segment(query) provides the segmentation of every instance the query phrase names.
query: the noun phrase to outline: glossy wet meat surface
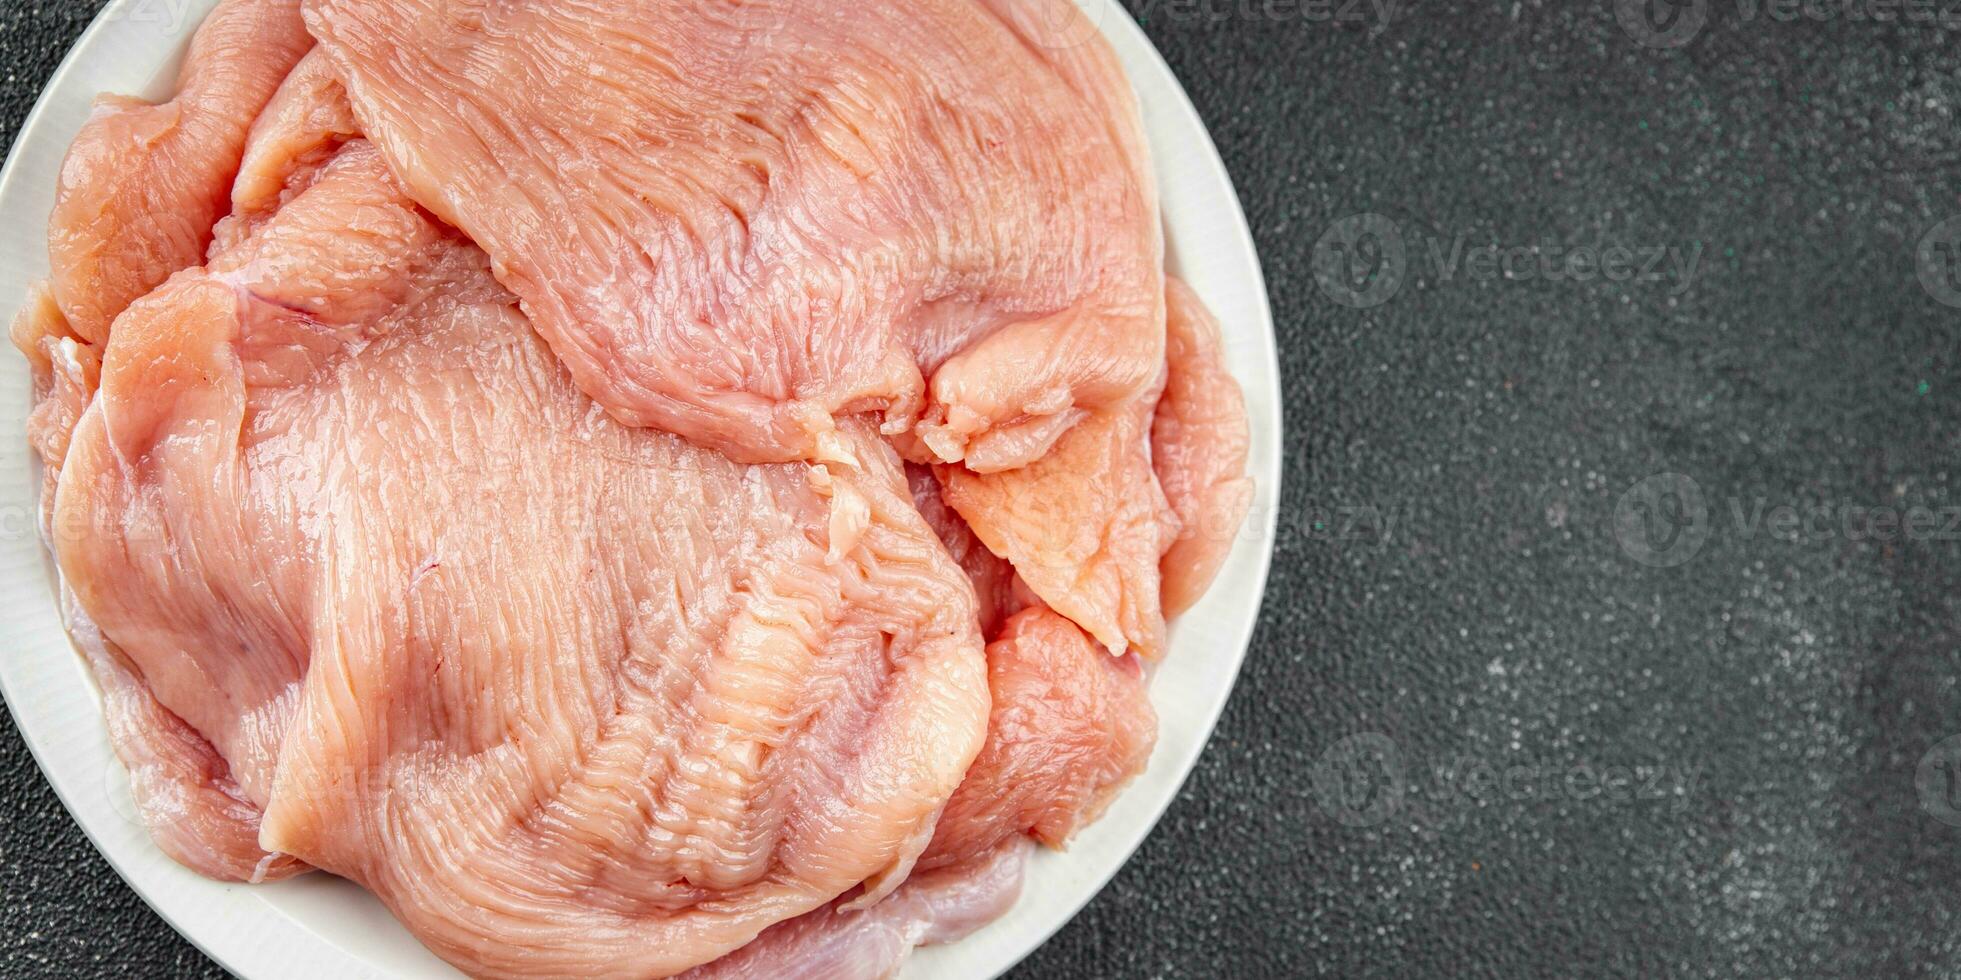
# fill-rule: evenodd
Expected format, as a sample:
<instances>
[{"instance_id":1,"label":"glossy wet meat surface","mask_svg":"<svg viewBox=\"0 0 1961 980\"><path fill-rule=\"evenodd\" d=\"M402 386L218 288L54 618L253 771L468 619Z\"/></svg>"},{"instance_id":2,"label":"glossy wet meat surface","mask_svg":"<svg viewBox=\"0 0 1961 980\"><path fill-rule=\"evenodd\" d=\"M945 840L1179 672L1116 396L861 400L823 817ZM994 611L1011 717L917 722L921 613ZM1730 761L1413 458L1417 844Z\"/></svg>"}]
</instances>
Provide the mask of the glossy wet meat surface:
<instances>
[{"instance_id":1,"label":"glossy wet meat surface","mask_svg":"<svg viewBox=\"0 0 1961 980\"><path fill-rule=\"evenodd\" d=\"M1165 654L1166 616L1204 591L1244 510L1244 416L1212 323L1193 293L1163 275L1153 182L1128 89L1103 45L1043 46L1019 5L945 1L843 6L308 2L225 0L200 32L174 99L157 106L113 101L76 143L55 214L50 283L29 296L12 329L37 381L29 438L46 465L43 526L60 566L70 632L104 690L108 726L147 825L166 854L211 877L256 883L318 868L367 886L430 948L474 976L666 976L711 964L720 975L881 976L917 944L957 940L1013 903L1026 839L1061 847L1146 766L1156 731L1145 662ZM706 51L695 74L673 72L679 54Z\"/></svg>"},{"instance_id":2,"label":"glossy wet meat surface","mask_svg":"<svg viewBox=\"0 0 1961 980\"><path fill-rule=\"evenodd\" d=\"M1163 347L1161 250L1154 193L1134 149L1134 110L1125 80L1101 44L1051 49L1029 44L1009 13L969 0L777 0L652 4L470 0L309 0L307 22L348 84L358 117L418 201L478 241L583 389L623 421L667 429L746 459L806 458L838 413L879 411L889 435L919 426L920 445L937 459L1005 469L1041 455L1081 413L1128 400L1155 378Z\"/></svg>"}]
</instances>

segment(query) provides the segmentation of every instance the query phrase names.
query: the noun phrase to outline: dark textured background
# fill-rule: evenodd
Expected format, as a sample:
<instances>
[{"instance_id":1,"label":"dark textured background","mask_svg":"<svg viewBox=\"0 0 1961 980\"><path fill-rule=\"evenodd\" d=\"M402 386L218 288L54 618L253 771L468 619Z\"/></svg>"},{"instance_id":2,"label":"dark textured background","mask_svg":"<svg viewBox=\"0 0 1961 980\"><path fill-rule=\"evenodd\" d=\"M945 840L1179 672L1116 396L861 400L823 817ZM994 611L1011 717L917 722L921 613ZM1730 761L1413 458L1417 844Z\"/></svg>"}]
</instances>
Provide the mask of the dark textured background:
<instances>
[{"instance_id":1,"label":"dark textured background","mask_svg":"<svg viewBox=\"0 0 1961 980\"><path fill-rule=\"evenodd\" d=\"M1961 206L1961 50L1955 34L1923 23L1879 23L1818 0L1797 20L1714 0L1702 33L1678 51L1637 46L1606 1L1414 3L1381 24L1317 21L1319 7L1287 0L1133 3L1132 7L1189 89L1237 180L1269 273L1288 393L1285 514L1264 623L1218 734L1168 818L1104 895L1023 967L1025 976L1620 975L1896 977L1961 972L1961 832L1939 757L1917 792L1916 773L1930 747L1961 730L1955 534L1866 534L1871 509L1956 508L1948 471L1961 421L1953 309L1937 302L1916 275L1915 242ZM95 976L219 973L143 907L71 825L10 727L0 738L0 950L8 973ZM1507 280L1437 267L1428 245L1477 245L1704 249L1694 275L1657 282ZM1411 264L1394 298L1364 312L1332 302L1315 278L1315 244L1330 223L1362 211L1393 221ZM93 5L11 0L0 14L0 112L10 135ZM1633 560L1650 530L1614 522L1615 507L1681 501L1628 489L1667 472L1700 489L1705 543L1687 562L1662 569ZM1751 519L1761 505L1811 516L1811 531L1779 536Z\"/></svg>"}]
</instances>

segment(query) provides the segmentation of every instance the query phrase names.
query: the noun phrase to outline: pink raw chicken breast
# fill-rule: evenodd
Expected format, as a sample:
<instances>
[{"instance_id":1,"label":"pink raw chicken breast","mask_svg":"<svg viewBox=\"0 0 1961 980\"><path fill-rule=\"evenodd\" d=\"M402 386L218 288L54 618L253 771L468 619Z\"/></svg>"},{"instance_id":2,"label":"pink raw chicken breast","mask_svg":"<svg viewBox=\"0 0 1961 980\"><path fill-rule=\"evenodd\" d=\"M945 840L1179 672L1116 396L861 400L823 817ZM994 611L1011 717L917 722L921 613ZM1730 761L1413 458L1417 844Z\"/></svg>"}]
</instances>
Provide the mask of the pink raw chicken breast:
<instances>
[{"instance_id":1,"label":"pink raw chicken breast","mask_svg":"<svg viewBox=\"0 0 1961 980\"><path fill-rule=\"evenodd\" d=\"M881 411L886 435L906 434L909 455L993 471L1039 459L1065 430L1095 411L1129 403L1156 379L1163 361L1162 247L1156 200L1132 93L1107 45L1055 42L1035 6L1060 8L1073 30L1082 20L1068 5L964 0L783 0L596 3L589 0L306 0L306 21L345 82L360 122L417 201L476 240L580 387L621 421L665 429L750 462L814 458L835 414Z\"/></svg>"},{"instance_id":2,"label":"pink raw chicken breast","mask_svg":"<svg viewBox=\"0 0 1961 980\"><path fill-rule=\"evenodd\" d=\"M1224 367L1219 325L1188 285L1175 279L1167 280L1168 362L1160 387L1119 408L1098 412L1065 433L1046 457L1019 469L983 474L958 466L937 467L945 501L992 553L1008 558L1026 587L1117 654L1129 650L1154 659L1163 651L1166 618L1186 611L1205 592L1227 558L1252 500L1252 482L1244 476L1250 437L1240 387Z\"/></svg>"},{"instance_id":3,"label":"pink raw chicken breast","mask_svg":"<svg viewBox=\"0 0 1961 980\"><path fill-rule=\"evenodd\" d=\"M57 486L73 432L95 394L108 325L128 304L181 269L199 262L239 162L248 124L293 63L313 44L300 22L297 0L223 0L195 35L173 99L158 106L123 97L104 97L68 152L49 225L51 282L34 287L12 326L12 338L33 369L37 401L27 429L44 468L43 529L51 544L87 528L61 527L53 522ZM64 586L62 603L75 640L102 691L112 746L130 774L138 815L166 853L212 878L264 881L304 870L303 864L258 848L259 809L233 778L228 763L198 731L161 705L138 669L94 626Z\"/></svg>"},{"instance_id":4,"label":"pink raw chicken breast","mask_svg":"<svg viewBox=\"0 0 1961 980\"><path fill-rule=\"evenodd\" d=\"M143 674L163 704L211 742L264 817L259 843L367 885L430 947L478 976L662 976L709 960L862 884L876 897L900 883L981 744L989 705L972 588L912 505L900 461L866 426L845 423L822 465L743 466L664 434L622 428L581 395L490 276L484 257L408 204L367 144L357 141L245 243L138 303L116 323L97 398L78 428L60 480L56 523L88 530L61 542L61 563L82 607Z\"/></svg>"},{"instance_id":5,"label":"pink raw chicken breast","mask_svg":"<svg viewBox=\"0 0 1961 980\"><path fill-rule=\"evenodd\" d=\"M916 873L887 899L868 909L855 910L840 902L771 928L739 951L684 975L687 980L868 980L895 976L915 946L954 943L1006 913L1020 896L1027 846L1016 840L964 864Z\"/></svg>"},{"instance_id":6,"label":"pink raw chicken breast","mask_svg":"<svg viewBox=\"0 0 1961 980\"><path fill-rule=\"evenodd\" d=\"M981 474L961 466L937 466L945 499L992 552L1009 560L1026 587L1054 610L1070 618L1116 656L1133 650L1152 660L1163 654L1166 627L1160 604L1160 558L1177 531L1176 520L1151 464L1150 427L1157 397L1154 390L1119 407L1098 412L1066 432L1046 456L1017 470Z\"/></svg>"},{"instance_id":7,"label":"pink raw chicken breast","mask_svg":"<svg viewBox=\"0 0 1961 980\"><path fill-rule=\"evenodd\" d=\"M1017 895L1026 836L1060 849L1080 829L1097 819L1123 786L1143 770L1156 739L1156 718L1147 696L1144 671L1136 657L1113 659L1065 618L1037 606L1013 615L987 651L992 708L986 745L939 819L933 840L904 887L870 909L845 900L772 928L740 951L690 974L692 980L776 977L839 980L892 976L914 946L955 941L1007 911Z\"/></svg>"},{"instance_id":8,"label":"pink raw chicken breast","mask_svg":"<svg viewBox=\"0 0 1961 980\"><path fill-rule=\"evenodd\" d=\"M313 44L299 17L299 0L223 0L196 33L174 99L157 106L124 97L104 97L68 153L49 230L54 294L73 334L89 343L102 343L112 320L129 304L163 282L171 274L202 260L215 223L223 214L250 125L292 67Z\"/></svg>"},{"instance_id":9,"label":"pink raw chicken breast","mask_svg":"<svg viewBox=\"0 0 1961 980\"><path fill-rule=\"evenodd\" d=\"M918 864L924 870L973 861L1010 838L1027 833L1050 847L1062 848L1078 829L1096 820L1122 787L1144 770L1157 736L1156 714L1149 701L1145 673L1138 657L1111 658L1070 621L1047 609L1035 606L1015 614L987 649L989 682L993 702L986 745L942 814L933 841Z\"/></svg>"},{"instance_id":10,"label":"pink raw chicken breast","mask_svg":"<svg viewBox=\"0 0 1961 980\"><path fill-rule=\"evenodd\" d=\"M1168 372L1165 390L1157 406L1151 434L1154 467L1179 527L1161 562L1164 616L1179 616L1199 600L1223 566L1251 504L1254 484L1245 475L1250 439L1243 397L1238 384L1226 369L1220 326L1192 288L1175 278L1168 283Z\"/></svg>"},{"instance_id":11,"label":"pink raw chicken breast","mask_svg":"<svg viewBox=\"0 0 1961 980\"><path fill-rule=\"evenodd\" d=\"M70 433L93 392L108 324L134 301L175 273L201 261L243 153L248 126L296 61L313 45L300 20L298 0L222 0L195 34L172 99L157 106L122 96L103 96L65 156L49 226L51 279L32 288L11 328L11 339L27 357L34 376L37 402L28 435L47 468L42 508L52 507L53 488Z\"/></svg>"},{"instance_id":12,"label":"pink raw chicken breast","mask_svg":"<svg viewBox=\"0 0 1961 980\"><path fill-rule=\"evenodd\" d=\"M255 882L320 867L368 886L437 954L479 976L886 976L920 943L952 941L1001 914L1017 895L1026 836L1059 848L1145 766L1157 733L1142 664L1165 649L1165 619L1195 602L1221 566L1250 499L1244 407L1210 316L1190 289L1163 277L1155 191L1134 103L1112 55L1073 7L995 0L599 2L595 0L223 0L200 32L171 103L108 101L75 144L51 228L52 283L33 292L12 330L36 377L30 440L47 465L44 528L58 556L71 632L104 689L108 728L158 846L207 876Z\"/></svg>"},{"instance_id":13,"label":"pink raw chicken breast","mask_svg":"<svg viewBox=\"0 0 1961 980\"><path fill-rule=\"evenodd\" d=\"M345 143L361 135L344 92L325 57L316 49L301 60L273 95L252 128L231 194L231 213L217 226L214 250L233 248L308 184Z\"/></svg>"}]
</instances>

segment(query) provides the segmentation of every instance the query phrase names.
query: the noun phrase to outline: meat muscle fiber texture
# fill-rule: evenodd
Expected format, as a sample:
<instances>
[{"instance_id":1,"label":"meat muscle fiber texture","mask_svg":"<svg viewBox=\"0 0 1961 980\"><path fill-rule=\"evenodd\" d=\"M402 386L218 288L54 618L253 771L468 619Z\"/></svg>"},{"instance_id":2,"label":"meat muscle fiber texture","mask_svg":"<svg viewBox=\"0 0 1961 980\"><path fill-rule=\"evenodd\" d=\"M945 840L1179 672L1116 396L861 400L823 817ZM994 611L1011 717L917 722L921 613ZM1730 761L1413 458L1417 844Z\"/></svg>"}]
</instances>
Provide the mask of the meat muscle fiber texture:
<instances>
[{"instance_id":1,"label":"meat muscle fiber texture","mask_svg":"<svg viewBox=\"0 0 1961 980\"><path fill-rule=\"evenodd\" d=\"M742 950L689 975L695 980L771 977L850 980L891 976L914 946L956 940L1003 913L1018 893L1022 851L1028 836L1058 850L1100 814L1126 784L1143 770L1156 739L1156 721L1139 658L1113 659L1065 618L1038 606L1014 615L987 649L992 706L987 743L939 819L933 840L903 888L867 910L845 900L772 928Z\"/></svg>"},{"instance_id":2,"label":"meat muscle fiber texture","mask_svg":"<svg viewBox=\"0 0 1961 980\"><path fill-rule=\"evenodd\" d=\"M1163 653L1166 626L1161 608L1160 559L1176 532L1176 519L1159 484L1151 459L1150 426L1156 403L1155 390L1115 408L1098 412L1066 432L1047 455L1016 470L981 474L961 466L943 465L935 469L944 486L944 498L992 552L1009 560L1027 587L1056 611L1074 621L1116 656L1133 650L1153 660Z\"/></svg>"},{"instance_id":3,"label":"meat muscle fiber texture","mask_svg":"<svg viewBox=\"0 0 1961 980\"><path fill-rule=\"evenodd\" d=\"M946 0L777 0L610 4L576 0L306 0L306 21L345 82L358 119L417 201L476 240L583 390L624 422L662 428L747 461L809 459L837 414L876 410L917 456L997 471L1035 460L1089 412L1130 401L1155 380L1163 359L1162 247L1154 185L1143 157L1134 100L1111 52L1099 42L1047 48L1029 41L1018 4Z\"/></svg>"},{"instance_id":4,"label":"meat muscle fiber texture","mask_svg":"<svg viewBox=\"0 0 1961 980\"><path fill-rule=\"evenodd\" d=\"M163 704L206 735L265 814L259 843L369 886L432 948L476 975L662 976L707 961L856 887L896 887L982 743L988 700L972 587L913 507L900 461L869 427L847 423L829 464L747 467L663 433L622 428L581 395L492 278L483 254L433 224L400 194L374 151L358 140L239 250L177 277L116 322L96 399L70 446L56 507L95 531L63 546L62 566L84 609L143 672Z\"/></svg>"},{"instance_id":5,"label":"meat muscle fiber texture","mask_svg":"<svg viewBox=\"0 0 1961 980\"><path fill-rule=\"evenodd\" d=\"M1153 465L1178 525L1162 559L1163 615L1175 616L1189 609L1205 593L1227 559L1252 502L1253 482L1245 475L1250 439L1243 395L1237 382L1226 369L1220 325L1190 286L1174 278L1168 282L1168 369L1165 390L1156 408L1151 433Z\"/></svg>"},{"instance_id":6,"label":"meat muscle fiber texture","mask_svg":"<svg viewBox=\"0 0 1961 980\"><path fill-rule=\"evenodd\" d=\"M434 952L479 977L884 976L921 943L953 941L1002 913L1017 895L1027 838L1059 849L1144 768L1157 734L1142 661L1164 653L1167 618L1195 601L1219 569L1248 502L1245 410L1211 317L1188 288L1165 277L1152 174L1135 103L1111 53L1071 6L1004 1L222 0L199 32L171 101L104 100L65 164L51 227L51 281L31 292L12 331L36 378L29 438L46 465L43 525L63 574L63 615L103 690L108 727L146 825L168 855L213 878L257 882L320 868L367 886Z\"/></svg>"},{"instance_id":7,"label":"meat muscle fiber texture","mask_svg":"<svg viewBox=\"0 0 1961 980\"><path fill-rule=\"evenodd\" d=\"M292 67L313 44L300 19L299 0L223 0L196 33L174 98L158 106L121 96L104 96L64 162L49 234L54 293L71 329L83 340L100 344L113 317L178 270L201 262L215 223L223 214L250 125Z\"/></svg>"},{"instance_id":8,"label":"meat muscle fiber texture","mask_svg":"<svg viewBox=\"0 0 1961 980\"><path fill-rule=\"evenodd\" d=\"M1067 619L1039 606L1014 614L986 651L993 704L986 745L942 815L933 841L918 864L924 870L978 859L1012 837L1028 833L1050 847L1063 847L1077 830L1095 820L1123 786L1144 769L1156 740L1157 720L1148 698L1145 672L1137 657L1111 658Z\"/></svg>"},{"instance_id":9,"label":"meat muscle fiber texture","mask_svg":"<svg viewBox=\"0 0 1961 980\"><path fill-rule=\"evenodd\" d=\"M42 525L51 544L85 529L59 526L54 519L55 493L75 427L95 395L107 327L128 305L174 273L200 261L239 162L248 125L288 69L312 43L301 25L297 0L223 0L196 32L171 99L156 106L128 97L104 96L64 160L49 226L51 280L34 288L14 321L11 338L27 357L35 379L36 404L28 423L28 437L43 462ZM210 877L233 880L267 880L305 869L290 857L268 854L257 846L259 811L233 777L227 762L198 730L162 706L141 672L96 628L65 585L62 604L73 636L102 692L113 747L129 773L138 816L167 854Z\"/></svg>"}]
</instances>

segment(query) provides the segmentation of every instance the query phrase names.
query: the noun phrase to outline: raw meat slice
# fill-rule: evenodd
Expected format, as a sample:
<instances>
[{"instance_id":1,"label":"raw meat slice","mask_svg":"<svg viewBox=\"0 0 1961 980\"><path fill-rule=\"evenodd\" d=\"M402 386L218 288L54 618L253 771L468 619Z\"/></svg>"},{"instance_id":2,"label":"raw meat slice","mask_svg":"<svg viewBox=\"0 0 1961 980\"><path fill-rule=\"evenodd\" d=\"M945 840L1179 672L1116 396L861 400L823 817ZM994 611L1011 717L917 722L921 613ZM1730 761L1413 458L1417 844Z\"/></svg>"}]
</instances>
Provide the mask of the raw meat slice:
<instances>
[{"instance_id":1,"label":"raw meat slice","mask_svg":"<svg viewBox=\"0 0 1961 980\"><path fill-rule=\"evenodd\" d=\"M35 378L36 404L28 423L29 440L43 462L42 533L53 548L88 534L93 515L70 513L68 521L56 521L56 490L75 428L94 396L108 324L134 300L178 270L198 262L238 158L245 128L292 61L312 43L299 19L297 0L225 0L197 32L173 101L156 106L114 97L102 99L65 160L49 229L51 282L34 288L11 329L14 342L27 356ZM212 878L253 881L283 877L306 868L290 858L266 854L257 847L258 808L242 794L222 757L197 731L160 705L137 667L97 630L64 584L63 605L70 632L101 689L112 746L129 773L138 816L167 854Z\"/></svg>"},{"instance_id":2,"label":"raw meat slice","mask_svg":"<svg viewBox=\"0 0 1961 980\"><path fill-rule=\"evenodd\" d=\"M1156 398L1154 390L1120 408L1102 411L1069 430L1045 457L1018 470L984 475L959 466L936 466L945 499L993 553L1009 559L1022 582L1045 603L1077 624L1117 655L1133 650L1150 660L1162 655L1166 627L1160 608L1160 556L1176 531L1175 522L1150 463L1149 429Z\"/></svg>"},{"instance_id":3,"label":"raw meat slice","mask_svg":"<svg viewBox=\"0 0 1961 980\"><path fill-rule=\"evenodd\" d=\"M1167 285L1168 335L1168 378L1152 427L1153 464L1167 498L1178 517L1179 531L1161 561L1164 615L1171 617L1186 611L1204 594L1225 562L1251 504L1254 484L1245 474L1250 438L1242 392L1223 364L1224 351L1219 325L1197 294L1181 281L1172 278Z\"/></svg>"},{"instance_id":4,"label":"raw meat slice","mask_svg":"<svg viewBox=\"0 0 1961 980\"><path fill-rule=\"evenodd\" d=\"M141 675L122 652L109 643L64 589L64 614L70 633L102 691L105 720L116 755L126 769L137 815L161 850L181 864L214 879L256 883L280 879L311 869L287 855L268 854L258 845L261 809L241 793L226 763L203 736L159 704Z\"/></svg>"},{"instance_id":5,"label":"raw meat slice","mask_svg":"<svg viewBox=\"0 0 1961 980\"><path fill-rule=\"evenodd\" d=\"M118 321L145 334L105 348L102 385L69 449L55 498L56 557L82 608L137 667L160 703L212 742L245 797L262 807L270 800L274 767L311 653L303 630L311 568L301 519L312 505L306 493L322 479L303 454L277 458L278 466L241 467L222 439L251 438L261 430L239 427L271 418L258 404L275 385L300 382L344 341L342 328L378 314L404 273L427 265L447 239L398 205L399 197L373 178L381 167L372 151L346 159L341 180L323 182L309 203L266 224L256 236L134 303ZM200 340L220 346L238 365L224 374L200 366L183 348ZM258 322L243 337L199 337L230 322L242 300ZM244 416L223 421L215 404L232 400L244 397ZM235 375L257 390L231 393L222 384Z\"/></svg>"},{"instance_id":6,"label":"raw meat slice","mask_svg":"<svg viewBox=\"0 0 1961 980\"><path fill-rule=\"evenodd\" d=\"M287 856L268 854L258 847L259 807L243 795L227 764L205 737L158 702L141 672L120 649L104 638L64 581L61 592L64 618L71 636L101 690L111 746L127 770L138 817L166 854L202 874L222 880L257 881L277 879L308 869ZM99 371L98 348L67 336L61 315L47 289L38 287L15 323L15 342L29 357L36 378L37 404L29 419L29 438L43 462L42 535L58 551L74 542L84 541L95 528L96 514L56 511L57 490L75 428L95 395Z\"/></svg>"},{"instance_id":7,"label":"raw meat slice","mask_svg":"<svg viewBox=\"0 0 1961 980\"><path fill-rule=\"evenodd\" d=\"M476 240L584 391L629 425L660 427L750 462L814 458L835 414L882 410L888 436L919 423L910 451L988 471L1010 469L1039 457L1086 414L1128 404L1157 377L1163 358L1162 246L1154 184L1144 160L1134 98L1113 56L1099 38L1065 49L1030 43L1024 16L1007 4L966 0L779 0L598 4L569 0L305 0L306 20L346 85L358 118L417 201Z\"/></svg>"},{"instance_id":8,"label":"raw meat slice","mask_svg":"<svg viewBox=\"0 0 1961 980\"><path fill-rule=\"evenodd\" d=\"M1145 768L1156 739L1156 715L1148 699L1146 676L1136 655L1112 659L1067 619L1038 606L1015 614L987 650L989 681L993 702L986 745L942 814L933 841L916 866L920 872L970 861L1000 845L1005 839L1025 833L1052 847L1061 848L1076 831L1097 819L1122 787Z\"/></svg>"},{"instance_id":9,"label":"raw meat slice","mask_svg":"<svg viewBox=\"0 0 1961 980\"><path fill-rule=\"evenodd\" d=\"M69 435L94 392L102 342L112 319L171 274L198 261L238 160L246 128L291 61L312 45L300 19L298 0L223 0L195 35L173 100L160 105L105 95L65 158L49 228L51 279L33 287L10 331L15 345L27 356L35 379L36 408L29 422L29 438L44 464L43 533Z\"/></svg>"},{"instance_id":10,"label":"raw meat slice","mask_svg":"<svg viewBox=\"0 0 1961 980\"><path fill-rule=\"evenodd\" d=\"M316 50L306 55L283 82L252 127L231 197L231 214L216 228L213 252L222 252L248 237L260 223L307 186L345 143L360 136L344 91L324 56Z\"/></svg>"},{"instance_id":11,"label":"raw meat slice","mask_svg":"<svg viewBox=\"0 0 1961 980\"><path fill-rule=\"evenodd\" d=\"M30 288L29 294L11 327L11 340L28 360L33 381L35 403L27 421L28 442L43 462L43 478L39 522L44 539L52 544L56 540L51 521L55 487L74 429L95 391L100 364L99 348L75 340L48 284L42 282Z\"/></svg>"},{"instance_id":12,"label":"raw meat slice","mask_svg":"<svg viewBox=\"0 0 1961 980\"><path fill-rule=\"evenodd\" d=\"M909 463L907 473L915 505L926 522L931 526L954 559L968 575L978 602L980 632L983 637L994 637L1003 620L1029 603L1022 590L1017 588L1014 571L1011 565L988 550L962 518L944 503L940 484L929 467Z\"/></svg>"},{"instance_id":13,"label":"raw meat slice","mask_svg":"<svg viewBox=\"0 0 1961 980\"><path fill-rule=\"evenodd\" d=\"M196 33L173 100L157 105L123 97L105 96L71 147L63 167L49 230L53 290L72 334L88 343L101 344L114 317L173 273L202 261L215 222L227 211L227 197L251 123L295 63L313 45L300 18L299 0L222 0Z\"/></svg>"},{"instance_id":14,"label":"raw meat slice","mask_svg":"<svg viewBox=\"0 0 1961 980\"><path fill-rule=\"evenodd\" d=\"M306 868L293 860L267 855L257 846L258 808L241 796L227 766L208 741L158 703L134 665L99 633L64 585L61 606L71 636L101 690L110 743L127 770L138 818L167 855L201 873L220 880L260 881L288 876ZM36 404L28 420L28 439L44 464L40 522L43 539L55 546L88 530L53 521L56 490L74 430L95 392L100 366L97 347L73 339L48 287L35 286L14 325L13 340L28 358L35 380Z\"/></svg>"},{"instance_id":15,"label":"raw meat slice","mask_svg":"<svg viewBox=\"0 0 1961 980\"><path fill-rule=\"evenodd\" d=\"M247 492L217 460L186 454L150 454L157 443L190 442L195 433L163 430L182 400L207 395L191 384L196 367L171 362L162 351L132 364L137 347L111 342L102 368L103 386L80 421L61 471L54 504L57 560L82 609L130 659L159 702L211 742L246 798L263 807L270 793L271 769L307 656L296 636L280 628L279 588L304 571L292 557L298 542L267 522L243 518L233 499ZM166 340L177 319L233 304L232 290L197 279L166 287L139 301L117 321ZM221 559L241 566L235 570L214 568Z\"/></svg>"},{"instance_id":16,"label":"raw meat slice","mask_svg":"<svg viewBox=\"0 0 1961 980\"><path fill-rule=\"evenodd\" d=\"M867 980L894 976L916 946L943 944L960 940L1006 913L1019 898L1028 845L1012 841L973 861L914 875L892 895L870 909L848 910L843 901L770 928L747 946L719 960L684 974L685 980Z\"/></svg>"},{"instance_id":17,"label":"raw meat slice","mask_svg":"<svg viewBox=\"0 0 1961 980\"><path fill-rule=\"evenodd\" d=\"M898 885L983 741L989 701L972 587L912 505L901 462L866 424L843 423L815 465L744 466L663 433L622 427L583 396L490 275L485 255L432 222L401 194L371 146L356 140L247 242L136 304L113 330L99 394L71 446L57 509L103 516L61 559L83 605L148 677L160 700L218 746L248 799L266 804L259 843L366 885L429 947L471 973L488 976L663 976L710 960L861 885L873 896ZM286 678L295 660L308 666L296 696L263 701L253 676ZM293 708L247 712L244 726L219 709L231 702Z\"/></svg>"}]
</instances>

